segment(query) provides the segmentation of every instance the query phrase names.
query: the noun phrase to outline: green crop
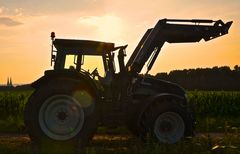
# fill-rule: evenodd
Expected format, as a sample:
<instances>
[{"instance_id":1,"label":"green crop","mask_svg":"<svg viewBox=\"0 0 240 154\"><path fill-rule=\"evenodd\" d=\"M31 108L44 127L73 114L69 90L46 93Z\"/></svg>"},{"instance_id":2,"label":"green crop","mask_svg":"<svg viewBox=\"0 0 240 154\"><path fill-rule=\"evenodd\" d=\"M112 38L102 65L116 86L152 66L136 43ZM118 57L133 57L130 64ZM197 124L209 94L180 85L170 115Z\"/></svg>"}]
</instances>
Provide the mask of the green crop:
<instances>
[{"instance_id":1,"label":"green crop","mask_svg":"<svg viewBox=\"0 0 240 154\"><path fill-rule=\"evenodd\" d=\"M30 91L22 91L18 92L0 92L0 119L2 120L11 116L12 117L22 117L23 115L24 108L27 101L32 92Z\"/></svg>"},{"instance_id":2,"label":"green crop","mask_svg":"<svg viewBox=\"0 0 240 154\"><path fill-rule=\"evenodd\" d=\"M195 112L197 123L197 130L204 131L204 130L213 131L224 131L226 126L231 126L239 128L240 124L240 92L222 91L188 91L188 100ZM13 91L9 92L0 92L0 131L3 130L12 131L19 130L24 125L23 120L24 109L28 99L32 93L32 91Z\"/></svg>"},{"instance_id":3,"label":"green crop","mask_svg":"<svg viewBox=\"0 0 240 154\"><path fill-rule=\"evenodd\" d=\"M193 105L194 107L195 112L196 116L205 117L209 116L226 117L240 117L240 92L222 91L189 91L188 94L189 103Z\"/></svg>"}]
</instances>

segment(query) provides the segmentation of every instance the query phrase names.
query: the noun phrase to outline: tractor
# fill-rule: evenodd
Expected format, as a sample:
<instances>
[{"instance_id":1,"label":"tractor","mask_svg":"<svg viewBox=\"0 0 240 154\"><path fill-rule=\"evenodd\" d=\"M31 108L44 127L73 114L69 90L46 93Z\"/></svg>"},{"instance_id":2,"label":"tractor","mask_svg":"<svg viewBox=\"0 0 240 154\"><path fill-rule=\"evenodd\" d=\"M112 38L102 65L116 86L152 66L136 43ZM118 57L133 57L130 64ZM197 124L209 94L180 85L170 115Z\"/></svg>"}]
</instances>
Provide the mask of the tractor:
<instances>
[{"instance_id":1,"label":"tractor","mask_svg":"<svg viewBox=\"0 0 240 154\"><path fill-rule=\"evenodd\" d=\"M185 90L177 84L154 78L148 75L165 42L172 43L183 43L198 42L203 39L208 41L228 33L229 28L231 27L232 21L225 23L221 20L212 20L194 19L190 20L180 19L162 19L157 22L154 28L148 29L142 38L126 63L124 61L127 45L116 47L114 43L89 40L80 40L55 38L55 32L51 33L52 44L51 55L51 64L54 64L53 70L47 70L43 76L31 84L35 90L28 100L25 109L25 124L32 142L36 146L38 150L57 147L60 152L64 147L67 149L81 149L91 140L99 126L110 128L125 126L135 135L141 139L146 140L149 136L159 143L175 143L189 136L193 136L194 132L195 120L193 112L187 100L187 96ZM89 65L85 66L87 57L97 58L102 62L97 64L97 60L88 61ZM140 74L145 65L146 63L146 74ZM102 76L98 70L102 63ZM87 67L91 65L97 67L91 70ZM118 61L117 65L114 61Z\"/></svg>"}]
</instances>

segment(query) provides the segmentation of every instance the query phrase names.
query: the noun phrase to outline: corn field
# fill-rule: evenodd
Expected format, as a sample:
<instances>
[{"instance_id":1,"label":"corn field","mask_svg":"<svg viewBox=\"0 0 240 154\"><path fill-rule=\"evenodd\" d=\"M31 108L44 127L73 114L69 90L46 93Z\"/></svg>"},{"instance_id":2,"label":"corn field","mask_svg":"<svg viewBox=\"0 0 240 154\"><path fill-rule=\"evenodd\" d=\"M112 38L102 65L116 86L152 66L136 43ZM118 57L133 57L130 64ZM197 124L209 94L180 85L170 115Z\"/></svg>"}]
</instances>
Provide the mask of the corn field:
<instances>
[{"instance_id":1,"label":"corn field","mask_svg":"<svg viewBox=\"0 0 240 154\"><path fill-rule=\"evenodd\" d=\"M200 117L202 118L207 117L230 117L228 118L235 117L240 117L240 92L222 91L189 91L188 94L188 99L191 105L194 106L195 113L197 118ZM14 92L0 92L0 120L10 119L8 118L19 119L23 122L23 114L25 105L29 97L32 93L32 91L18 91Z\"/></svg>"},{"instance_id":2,"label":"corn field","mask_svg":"<svg viewBox=\"0 0 240 154\"><path fill-rule=\"evenodd\" d=\"M17 91L15 92L0 92L0 119L2 120L7 118L11 116L12 117L23 117L23 113L25 105L28 99L32 92L33 91Z\"/></svg>"},{"instance_id":3,"label":"corn field","mask_svg":"<svg viewBox=\"0 0 240 154\"><path fill-rule=\"evenodd\" d=\"M189 103L194 106L196 116L204 117L208 116L219 117L240 117L240 92L222 91L189 91L188 94Z\"/></svg>"}]
</instances>

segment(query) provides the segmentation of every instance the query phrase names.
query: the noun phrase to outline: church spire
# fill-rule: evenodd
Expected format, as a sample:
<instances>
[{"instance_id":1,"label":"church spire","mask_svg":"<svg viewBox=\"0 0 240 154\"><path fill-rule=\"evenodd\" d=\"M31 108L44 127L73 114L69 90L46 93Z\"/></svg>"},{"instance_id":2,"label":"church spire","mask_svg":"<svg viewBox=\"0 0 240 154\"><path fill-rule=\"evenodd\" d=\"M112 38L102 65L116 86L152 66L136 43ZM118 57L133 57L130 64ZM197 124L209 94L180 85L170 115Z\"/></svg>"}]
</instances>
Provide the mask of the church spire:
<instances>
[{"instance_id":1,"label":"church spire","mask_svg":"<svg viewBox=\"0 0 240 154\"><path fill-rule=\"evenodd\" d=\"M13 78L9 77L7 79L7 87L13 87L12 79Z\"/></svg>"},{"instance_id":2,"label":"church spire","mask_svg":"<svg viewBox=\"0 0 240 154\"><path fill-rule=\"evenodd\" d=\"M13 86L12 82L12 78L10 76L9 86L13 87L11 86Z\"/></svg>"},{"instance_id":3,"label":"church spire","mask_svg":"<svg viewBox=\"0 0 240 154\"><path fill-rule=\"evenodd\" d=\"M7 79L7 86L9 86L9 76Z\"/></svg>"}]
</instances>

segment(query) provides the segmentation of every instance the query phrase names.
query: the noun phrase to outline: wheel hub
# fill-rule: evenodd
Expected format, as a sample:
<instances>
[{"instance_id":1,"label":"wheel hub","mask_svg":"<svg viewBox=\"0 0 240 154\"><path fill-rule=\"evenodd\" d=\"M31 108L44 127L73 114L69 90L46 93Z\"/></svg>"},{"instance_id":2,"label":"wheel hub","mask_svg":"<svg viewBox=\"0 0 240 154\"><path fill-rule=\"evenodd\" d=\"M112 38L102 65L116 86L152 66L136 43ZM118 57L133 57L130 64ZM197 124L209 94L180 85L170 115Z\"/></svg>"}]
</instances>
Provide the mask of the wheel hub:
<instances>
[{"instance_id":1,"label":"wheel hub","mask_svg":"<svg viewBox=\"0 0 240 154\"><path fill-rule=\"evenodd\" d=\"M170 132L173 128L171 123L167 121L162 121L164 122L161 122L159 126L159 130L162 132Z\"/></svg>"},{"instance_id":2,"label":"wheel hub","mask_svg":"<svg viewBox=\"0 0 240 154\"><path fill-rule=\"evenodd\" d=\"M60 111L62 112L58 112L57 117L59 120L64 121L67 119L67 115L66 112Z\"/></svg>"},{"instance_id":3,"label":"wheel hub","mask_svg":"<svg viewBox=\"0 0 240 154\"><path fill-rule=\"evenodd\" d=\"M67 95L54 95L45 100L42 105L39 111L39 121L40 127L44 134L51 138L51 139L58 140L67 140L72 138L80 132L84 123L84 113L83 109L78 101L74 98Z\"/></svg>"}]
</instances>

